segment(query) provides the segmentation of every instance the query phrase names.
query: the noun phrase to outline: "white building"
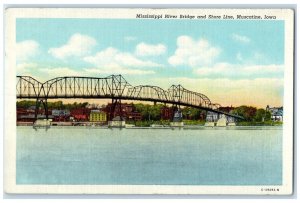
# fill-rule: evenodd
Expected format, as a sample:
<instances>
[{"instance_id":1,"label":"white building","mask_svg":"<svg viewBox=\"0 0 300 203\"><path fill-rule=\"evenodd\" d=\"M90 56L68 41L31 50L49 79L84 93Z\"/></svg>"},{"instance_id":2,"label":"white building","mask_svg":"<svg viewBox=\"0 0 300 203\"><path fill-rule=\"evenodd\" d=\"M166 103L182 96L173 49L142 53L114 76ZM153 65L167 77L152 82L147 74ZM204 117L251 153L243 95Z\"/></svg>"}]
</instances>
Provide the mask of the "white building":
<instances>
[{"instance_id":1,"label":"white building","mask_svg":"<svg viewBox=\"0 0 300 203\"><path fill-rule=\"evenodd\" d=\"M68 110L61 110L53 109L52 111L52 115L55 116L69 116L70 115L70 111Z\"/></svg>"},{"instance_id":2,"label":"white building","mask_svg":"<svg viewBox=\"0 0 300 203\"><path fill-rule=\"evenodd\" d=\"M274 121L283 121L283 107L269 107L269 104L266 108L266 110L270 112L271 114L271 120Z\"/></svg>"}]
</instances>

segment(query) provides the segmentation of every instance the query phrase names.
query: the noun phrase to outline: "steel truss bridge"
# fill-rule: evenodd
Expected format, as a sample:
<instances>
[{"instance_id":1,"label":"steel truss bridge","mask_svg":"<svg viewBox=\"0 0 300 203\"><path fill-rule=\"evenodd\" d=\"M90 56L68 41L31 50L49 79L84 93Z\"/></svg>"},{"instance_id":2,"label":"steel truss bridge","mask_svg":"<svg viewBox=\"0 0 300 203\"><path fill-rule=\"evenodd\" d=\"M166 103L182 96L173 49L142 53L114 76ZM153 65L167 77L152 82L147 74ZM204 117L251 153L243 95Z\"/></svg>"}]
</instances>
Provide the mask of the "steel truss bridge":
<instances>
[{"instance_id":1,"label":"steel truss bridge","mask_svg":"<svg viewBox=\"0 0 300 203\"><path fill-rule=\"evenodd\" d=\"M111 76L101 78L95 77L57 77L49 80L43 83L30 76L17 76L16 87L17 99L35 99L36 103L35 118L37 118L37 112L40 104L43 104L47 119L48 117L48 111L47 100L52 99L65 99L72 98L95 99L112 99L112 105L113 107L108 118L112 118L111 116L115 109L116 105L120 105L122 100L126 100L145 101L157 103L170 104L176 106L186 106L201 109L211 113L222 114L237 119L243 119L243 117L218 110L222 106L216 103L212 103L210 99L205 95L201 93L191 91L186 89L180 85L172 85L169 89L165 90L157 86L145 85L133 86L126 81L122 75L109 75Z\"/></svg>"}]
</instances>

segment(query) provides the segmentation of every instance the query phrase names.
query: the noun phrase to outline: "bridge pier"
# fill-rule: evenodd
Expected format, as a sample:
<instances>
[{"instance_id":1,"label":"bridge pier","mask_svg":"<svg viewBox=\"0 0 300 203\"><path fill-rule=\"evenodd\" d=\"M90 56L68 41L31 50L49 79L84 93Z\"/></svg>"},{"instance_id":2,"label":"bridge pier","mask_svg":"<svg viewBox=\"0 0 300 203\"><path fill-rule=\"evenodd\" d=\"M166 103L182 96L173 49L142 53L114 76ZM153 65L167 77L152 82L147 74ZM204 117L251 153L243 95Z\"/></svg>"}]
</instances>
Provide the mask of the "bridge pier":
<instances>
[{"instance_id":1,"label":"bridge pier","mask_svg":"<svg viewBox=\"0 0 300 203\"><path fill-rule=\"evenodd\" d=\"M111 120L113 121L108 121L108 127L111 127L122 128L126 126L126 124L125 120Z\"/></svg>"},{"instance_id":2,"label":"bridge pier","mask_svg":"<svg viewBox=\"0 0 300 203\"><path fill-rule=\"evenodd\" d=\"M216 123L216 126L223 127L227 126L227 119L225 115L223 114L222 113L219 117L219 118Z\"/></svg>"},{"instance_id":3,"label":"bridge pier","mask_svg":"<svg viewBox=\"0 0 300 203\"><path fill-rule=\"evenodd\" d=\"M213 112L207 111L206 118L205 126L211 127L216 126L217 122L219 118L219 114Z\"/></svg>"},{"instance_id":4,"label":"bridge pier","mask_svg":"<svg viewBox=\"0 0 300 203\"><path fill-rule=\"evenodd\" d=\"M210 112L210 113L207 114L205 126L211 127L216 126L221 127L230 126L234 126L236 125L236 121L235 118L228 116L227 116L223 114L219 114Z\"/></svg>"},{"instance_id":5,"label":"bridge pier","mask_svg":"<svg viewBox=\"0 0 300 203\"><path fill-rule=\"evenodd\" d=\"M204 126L209 127L214 127L215 126L215 122L208 122L206 121Z\"/></svg>"},{"instance_id":6,"label":"bridge pier","mask_svg":"<svg viewBox=\"0 0 300 203\"><path fill-rule=\"evenodd\" d=\"M184 123L182 122L170 122L170 126L173 127L184 127Z\"/></svg>"},{"instance_id":7,"label":"bridge pier","mask_svg":"<svg viewBox=\"0 0 300 203\"><path fill-rule=\"evenodd\" d=\"M44 109L45 116L47 121L48 119L48 108L47 99L43 99L37 98L36 102L35 111L35 117L34 121L35 119L34 123L37 119L38 113L40 105L42 102Z\"/></svg>"},{"instance_id":8,"label":"bridge pier","mask_svg":"<svg viewBox=\"0 0 300 203\"><path fill-rule=\"evenodd\" d=\"M116 116L120 116L121 120L123 120L122 110L122 106L121 99L118 99L112 98L112 104L109 112L108 121L112 121ZM118 112L115 111L117 110Z\"/></svg>"},{"instance_id":9,"label":"bridge pier","mask_svg":"<svg viewBox=\"0 0 300 203\"><path fill-rule=\"evenodd\" d=\"M122 106L121 99L112 98L112 103L109 114L108 123L108 127L114 127L121 128L125 127L125 123L126 124L124 117L123 119Z\"/></svg>"},{"instance_id":10,"label":"bridge pier","mask_svg":"<svg viewBox=\"0 0 300 203\"><path fill-rule=\"evenodd\" d=\"M227 116L227 125L230 126L236 126L236 119L233 117L231 117Z\"/></svg>"},{"instance_id":11,"label":"bridge pier","mask_svg":"<svg viewBox=\"0 0 300 203\"><path fill-rule=\"evenodd\" d=\"M180 107L173 107L173 118L171 122L170 121L170 126L173 127L183 127L184 125L184 123L182 121L182 113L180 109Z\"/></svg>"}]
</instances>

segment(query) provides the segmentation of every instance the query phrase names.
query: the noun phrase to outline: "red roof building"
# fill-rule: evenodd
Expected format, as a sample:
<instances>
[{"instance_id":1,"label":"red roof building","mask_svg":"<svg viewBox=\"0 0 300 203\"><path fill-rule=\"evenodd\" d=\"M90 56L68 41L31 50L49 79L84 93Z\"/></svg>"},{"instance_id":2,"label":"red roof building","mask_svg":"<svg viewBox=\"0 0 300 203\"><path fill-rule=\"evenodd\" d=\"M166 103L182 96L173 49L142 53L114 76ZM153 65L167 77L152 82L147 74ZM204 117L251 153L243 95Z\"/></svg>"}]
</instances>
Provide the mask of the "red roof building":
<instances>
[{"instance_id":1,"label":"red roof building","mask_svg":"<svg viewBox=\"0 0 300 203\"><path fill-rule=\"evenodd\" d=\"M115 108L113 112L113 105L110 103L109 103L104 110L107 114L108 119L111 120L116 117L119 116L121 116L127 120L138 121L140 121L142 118L141 114L138 112L136 110L133 104L126 104L128 103L121 104L121 110L119 104L117 104L116 103ZM110 113L112 112L112 118L109 117L111 117Z\"/></svg>"},{"instance_id":2,"label":"red roof building","mask_svg":"<svg viewBox=\"0 0 300 203\"><path fill-rule=\"evenodd\" d=\"M77 121L89 121L89 119L90 109L86 108L79 108L71 110L70 115L71 116Z\"/></svg>"},{"instance_id":3,"label":"red roof building","mask_svg":"<svg viewBox=\"0 0 300 203\"><path fill-rule=\"evenodd\" d=\"M165 106L161 108L161 119L164 120L171 120L173 118L174 110L172 107L169 107Z\"/></svg>"}]
</instances>

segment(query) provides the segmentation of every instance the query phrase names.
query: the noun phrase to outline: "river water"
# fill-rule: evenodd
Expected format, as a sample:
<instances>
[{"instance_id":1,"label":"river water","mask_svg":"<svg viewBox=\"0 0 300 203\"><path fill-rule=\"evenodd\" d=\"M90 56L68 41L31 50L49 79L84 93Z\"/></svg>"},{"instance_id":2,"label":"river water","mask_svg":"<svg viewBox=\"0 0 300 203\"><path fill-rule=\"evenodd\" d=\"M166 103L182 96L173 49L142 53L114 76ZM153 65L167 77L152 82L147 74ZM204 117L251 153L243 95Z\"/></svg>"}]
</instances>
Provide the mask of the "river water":
<instances>
[{"instance_id":1,"label":"river water","mask_svg":"<svg viewBox=\"0 0 300 203\"><path fill-rule=\"evenodd\" d=\"M17 172L16 177L17 184L99 184L164 185L276 185L282 184L282 127L227 127L191 129L104 129L89 127L52 127L48 130L42 129L35 130L31 127L19 126L17 130L17 161L16 166Z\"/></svg>"}]
</instances>

